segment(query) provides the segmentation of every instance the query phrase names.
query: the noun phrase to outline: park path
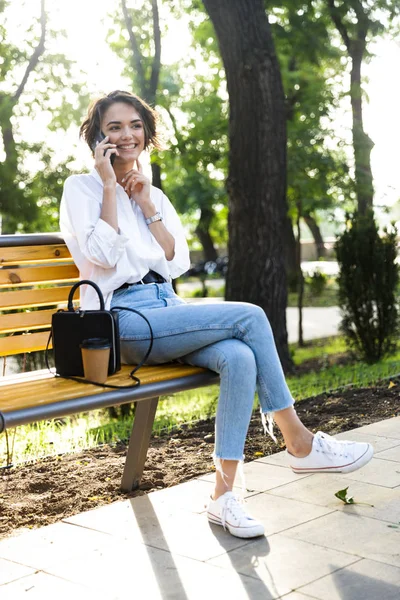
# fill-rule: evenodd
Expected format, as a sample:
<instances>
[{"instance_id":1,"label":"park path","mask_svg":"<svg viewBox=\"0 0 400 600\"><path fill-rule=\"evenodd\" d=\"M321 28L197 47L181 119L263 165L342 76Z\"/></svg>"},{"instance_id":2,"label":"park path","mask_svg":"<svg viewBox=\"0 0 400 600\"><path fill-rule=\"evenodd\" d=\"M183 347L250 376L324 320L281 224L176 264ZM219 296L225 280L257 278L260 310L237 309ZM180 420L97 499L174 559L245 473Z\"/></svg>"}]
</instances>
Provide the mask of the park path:
<instances>
[{"instance_id":1,"label":"park path","mask_svg":"<svg viewBox=\"0 0 400 600\"><path fill-rule=\"evenodd\" d=\"M364 469L346 475L334 474L295 475L288 466L285 452L260 458L244 465L247 487L245 494L248 510L265 524L266 535L252 540L235 538L221 528L206 521L205 504L213 486L213 473L179 485L142 496L121 501L74 516L34 531L28 531L0 542L0 600L72 598L76 600L124 600L131 597L155 600L197 600L227 598L238 600L311 600L398 600L400 592L400 417L362 427L338 436L373 443L376 455ZM360 504L346 505L334 496L336 492L349 486L349 493Z\"/></svg>"}]
</instances>

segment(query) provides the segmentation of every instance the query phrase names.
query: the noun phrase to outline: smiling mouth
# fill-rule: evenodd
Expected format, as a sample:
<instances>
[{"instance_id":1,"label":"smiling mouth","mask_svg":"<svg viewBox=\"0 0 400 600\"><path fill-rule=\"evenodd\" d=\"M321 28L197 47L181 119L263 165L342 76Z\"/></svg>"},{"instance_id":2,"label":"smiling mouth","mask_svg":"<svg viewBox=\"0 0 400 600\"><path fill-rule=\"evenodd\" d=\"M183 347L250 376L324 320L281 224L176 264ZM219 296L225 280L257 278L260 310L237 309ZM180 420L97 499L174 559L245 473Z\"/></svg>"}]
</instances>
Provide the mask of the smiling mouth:
<instances>
[{"instance_id":1,"label":"smiling mouth","mask_svg":"<svg viewBox=\"0 0 400 600\"><path fill-rule=\"evenodd\" d=\"M137 149L135 148L139 145L137 144L131 144L129 145L125 145L117 146L118 149L124 150Z\"/></svg>"}]
</instances>

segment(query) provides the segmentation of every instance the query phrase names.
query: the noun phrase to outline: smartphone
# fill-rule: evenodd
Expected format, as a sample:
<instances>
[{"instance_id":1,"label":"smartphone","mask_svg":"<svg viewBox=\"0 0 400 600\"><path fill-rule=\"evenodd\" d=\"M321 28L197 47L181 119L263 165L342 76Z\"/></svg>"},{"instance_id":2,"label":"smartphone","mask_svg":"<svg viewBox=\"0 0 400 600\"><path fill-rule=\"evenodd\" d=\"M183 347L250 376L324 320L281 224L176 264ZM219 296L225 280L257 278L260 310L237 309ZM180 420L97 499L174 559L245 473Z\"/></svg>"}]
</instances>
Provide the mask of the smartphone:
<instances>
[{"instance_id":1,"label":"smartphone","mask_svg":"<svg viewBox=\"0 0 400 600\"><path fill-rule=\"evenodd\" d=\"M106 136L105 136L101 130L98 130L98 131L95 137L93 145L92 144L91 148L94 153L97 144L104 140ZM110 157L111 166L114 162L116 157L116 154L112 154ZM104 154L105 156L105 151Z\"/></svg>"}]
</instances>

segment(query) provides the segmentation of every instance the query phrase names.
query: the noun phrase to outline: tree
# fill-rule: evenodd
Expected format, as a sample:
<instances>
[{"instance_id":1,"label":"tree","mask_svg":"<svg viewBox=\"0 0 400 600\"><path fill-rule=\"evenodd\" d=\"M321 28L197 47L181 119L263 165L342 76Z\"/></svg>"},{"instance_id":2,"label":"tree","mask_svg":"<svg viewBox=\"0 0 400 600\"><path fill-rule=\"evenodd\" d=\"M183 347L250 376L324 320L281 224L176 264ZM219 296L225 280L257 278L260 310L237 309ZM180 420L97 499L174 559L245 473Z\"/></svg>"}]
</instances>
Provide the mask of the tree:
<instances>
[{"instance_id":1,"label":"tree","mask_svg":"<svg viewBox=\"0 0 400 600\"><path fill-rule=\"evenodd\" d=\"M126 38L121 31L125 28L128 35L130 53L127 57L127 68L124 72L132 82L137 94L153 107L156 105L161 67L161 34L158 5L157 0L151 0L151 8L148 2L139 7L133 8L128 7L126 0L121 0L122 20L118 13L115 17L115 24L122 28L118 38L110 41L111 48L118 54L128 46ZM161 172L157 154L153 152L151 163L153 184L162 190ZM113 37L115 30L110 32L109 39Z\"/></svg>"},{"instance_id":2,"label":"tree","mask_svg":"<svg viewBox=\"0 0 400 600\"><path fill-rule=\"evenodd\" d=\"M370 159L373 142L364 130L362 106L363 95L361 71L362 63L367 55L367 44L374 37L385 30L385 19L390 23L395 16L400 14L400 5L398 0L377 0L373 2L366 0L325 0L328 12L334 24L342 39L351 60L350 87L350 93L352 112L352 129L355 165L355 181L359 215L364 215L372 208L374 191Z\"/></svg>"},{"instance_id":3,"label":"tree","mask_svg":"<svg viewBox=\"0 0 400 600\"><path fill-rule=\"evenodd\" d=\"M61 55L48 53L45 48L46 40L57 33L48 29L45 1L41 0L39 18L26 33L24 43L17 46L7 40L7 21L5 17L0 27L0 80L2 87L0 94L0 127L5 159L0 165L0 208L2 233L13 233L18 230L31 231L40 223L42 230L48 230L55 225L56 219L53 208L57 211L60 197L60 173L64 174L69 160L54 166L51 156L51 151L43 144L27 144L19 132L19 117L34 117L36 112L40 110L51 113L50 129L70 127L71 119L79 118L87 101L84 86L73 81L70 75L71 62ZM28 157L34 155L39 166L36 175L26 169L25 165ZM8 2L0 2L0 12L5 16ZM48 193L42 204L40 204L44 184ZM46 214L54 215L52 223L45 223ZM62 97L59 104L54 106L54 94ZM52 210L48 213L46 202L51 202ZM51 181L55 186L52 191L48 186Z\"/></svg>"},{"instance_id":4,"label":"tree","mask_svg":"<svg viewBox=\"0 0 400 600\"><path fill-rule=\"evenodd\" d=\"M287 294L283 252L282 235L287 209L285 193L286 177L286 148L285 103L279 67L268 21L262 0L203 0L204 5L214 25L226 74L230 110L229 125L230 153L227 185L229 197L229 262L226 293L227 299L252 302L262 307L270 320L281 361L286 370L292 365L287 344L286 315Z\"/></svg>"},{"instance_id":5,"label":"tree","mask_svg":"<svg viewBox=\"0 0 400 600\"><path fill-rule=\"evenodd\" d=\"M270 13L271 27L280 64L286 101L288 169L287 173L289 210L293 220L297 219L298 205L302 207L301 217L308 226L315 241L318 257L323 257L325 249L319 226L320 211L328 212L354 194L341 139L337 141L337 149L325 142L337 139L332 121L332 113L337 106L341 91L337 81L343 77L344 67L341 61L342 53L330 40L326 30L331 27L329 18L318 10L318 5L311 0L306 0L300 4L295 0L268 0L266 4ZM292 244L292 262L295 250Z\"/></svg>"}]
</instances>

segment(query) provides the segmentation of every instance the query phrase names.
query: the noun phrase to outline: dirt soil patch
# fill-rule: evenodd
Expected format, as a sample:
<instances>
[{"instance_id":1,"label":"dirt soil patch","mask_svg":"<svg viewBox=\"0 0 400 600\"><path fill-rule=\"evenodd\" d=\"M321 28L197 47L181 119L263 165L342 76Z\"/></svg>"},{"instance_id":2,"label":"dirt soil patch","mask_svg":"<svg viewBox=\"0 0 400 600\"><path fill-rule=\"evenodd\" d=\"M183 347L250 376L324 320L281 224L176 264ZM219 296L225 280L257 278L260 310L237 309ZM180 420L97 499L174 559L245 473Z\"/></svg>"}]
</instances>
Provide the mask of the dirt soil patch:
<instances>
[{"instance_id":1,"label":"dirt soil patch","mask_svg":"<svg viewBox=\"0 0 400 600\"><path fill-rule=\"evenodd\" d=\"M152 438L141 487L137 491L126 494L120 493L119 488L127 448L125 444L107 445L72 455L62 455L44 459L34 463L0 471L0 538L14 535L24 528L35 528L50 524L75 514L119 500L144 494L184 482L213 470L211 455L214 439L214 419L209 419L189 428L184 426L167 436L156 436ZM319 430L334 434L395 416L400 415L400 380L390 389L388 383L383 387L344 390L307 399L297 404L297 411L304 424L315 432ZM278 452L284 448L282 437L278 436L278 446L263 433L260 416L257 410L251 421L245 449L246 461Z\"/></svg>"}]
</instances>

